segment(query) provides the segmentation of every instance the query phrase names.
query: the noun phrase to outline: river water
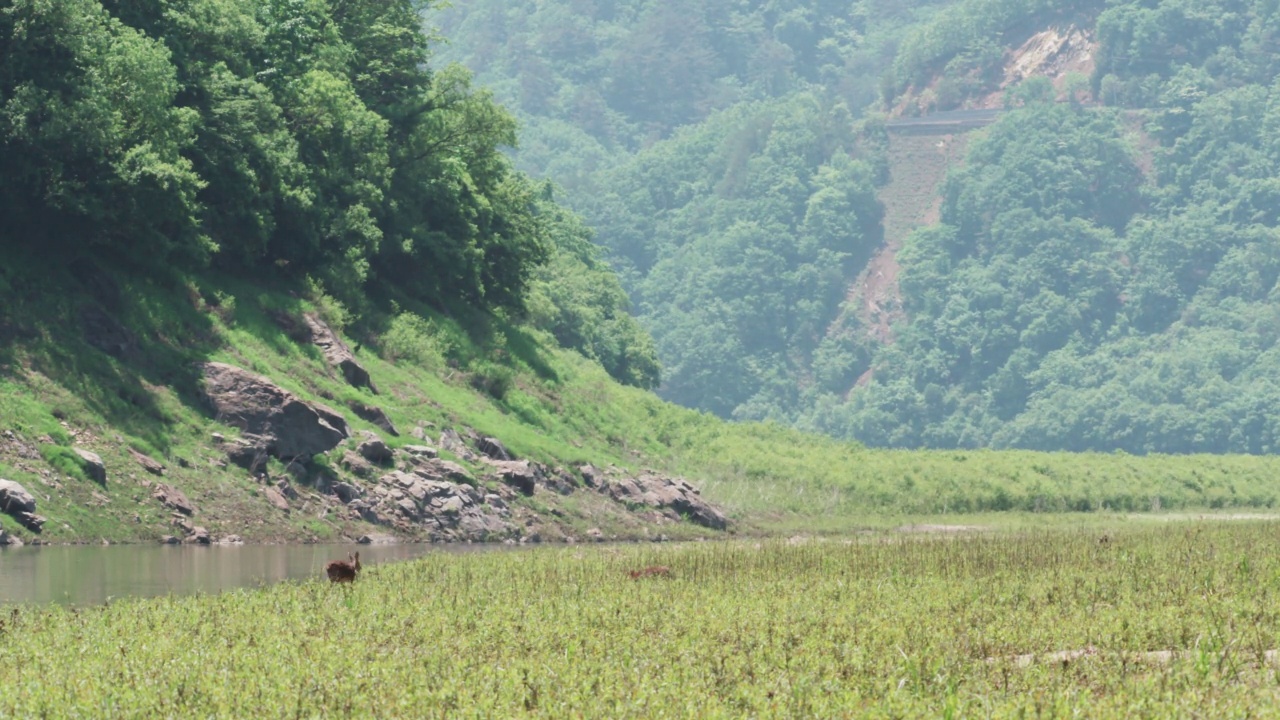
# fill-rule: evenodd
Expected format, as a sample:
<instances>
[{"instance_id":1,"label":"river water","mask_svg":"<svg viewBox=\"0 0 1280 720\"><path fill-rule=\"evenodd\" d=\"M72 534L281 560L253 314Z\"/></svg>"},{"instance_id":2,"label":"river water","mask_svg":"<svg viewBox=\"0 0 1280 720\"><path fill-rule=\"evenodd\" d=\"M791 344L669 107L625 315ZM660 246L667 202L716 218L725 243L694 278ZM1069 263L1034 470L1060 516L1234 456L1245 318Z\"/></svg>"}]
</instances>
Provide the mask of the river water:
<instances>
[{"instance_id":1,"label":"river water","mask_svg":"<svg viewBox=\"0 0 1280 720\"><path fill-rule=\"evenodd\" d=\"M241 587L255 587L288 579L324 578L324 567L330 560L346 559L349 552L360 551L362 565L401 561L432 552L454 552L474 547L418 544L374 545L278 545L176 546L144 545L84 546L29 546L0 549L0 604L52 602L81 605L102 603L112 597L174 595L218 592Z\"/></svg>"}]
</instances>

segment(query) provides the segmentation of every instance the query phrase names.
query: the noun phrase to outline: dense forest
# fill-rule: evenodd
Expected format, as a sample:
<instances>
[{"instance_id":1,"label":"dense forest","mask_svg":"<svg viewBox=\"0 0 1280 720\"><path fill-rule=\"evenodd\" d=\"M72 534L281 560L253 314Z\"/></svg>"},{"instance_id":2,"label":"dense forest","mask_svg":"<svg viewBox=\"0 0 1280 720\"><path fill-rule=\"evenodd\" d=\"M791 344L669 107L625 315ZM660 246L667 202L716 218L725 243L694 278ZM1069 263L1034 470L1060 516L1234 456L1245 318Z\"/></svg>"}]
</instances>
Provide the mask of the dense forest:
<instances>
[{"instance_id":1,"label":"dense forest","mask_svg":"<svg viewBox=\"0 0 1280 720\"><path fill-rule=\"evenodd\" d=\"M371 307L394 311L397 300L441 309L464 307L531 323L604 364L621 381L649 387L659 376L651 340L626 311L628 299L575 216L556 204L549 187L513 169L502 148L516 144L516 121L485 92L474 90L462 68L429 69L433 40L420 25L425 4L416 0L364 2L221 0L53 0L0 2L0 168L0 250L10 258L0 276L8 311L18 313L34 279L26 269L40 262L91 270L106 267L146 274L220 272L291 283L358 319Z\"/></svg>"},{"instance_id":2,"label":"dense forest","mask_svg":"<svg viewBox=\"0 0 1280 720\"><path fill-rule=\"evenodd\" d=\"M1273 452L1280 448L1280 425L1269 411L1280 399L1280 318L1275 302L1280 265L1278 38L1280 11L1273 2L973 0L916 3L731 0L701 3L459 0L451 9L427 14L452 40L440 56L466 64L522 124L517 166L555 181L592 228L657 345L665 397L730 418L777 420L884 447L997 447L1144 452ZM885 118L972 106L1007 108L998 123L976 135L940 190L938 221L911 234L898 254L902 315L888 343L872 335L849 309L846 291L884 239L879 192L891 178ZM1016 48L1039 31L1079 27L1092 42L1088 72L1011 80L1008 68Z\"/></svg>"}]
</instances>

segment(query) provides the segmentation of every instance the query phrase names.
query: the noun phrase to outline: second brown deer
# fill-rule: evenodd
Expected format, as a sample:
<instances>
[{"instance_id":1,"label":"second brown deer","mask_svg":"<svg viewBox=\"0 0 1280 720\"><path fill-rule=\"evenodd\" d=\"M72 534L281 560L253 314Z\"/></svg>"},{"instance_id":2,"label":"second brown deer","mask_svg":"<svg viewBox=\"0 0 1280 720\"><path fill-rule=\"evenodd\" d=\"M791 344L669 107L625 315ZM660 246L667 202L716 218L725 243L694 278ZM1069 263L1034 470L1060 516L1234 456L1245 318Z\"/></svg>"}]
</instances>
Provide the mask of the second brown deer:
<instances>
[{"instance_id":1,"label":"second brown deer","mask_svg":"<svg viewBox=\"0 0 1280 720\"><path fill-rule=\"evenodd\" d=\"M354 581L361 568L358 551L353 554L349 554L347 561L333 561L327 564L325 569L327 575L331 582L339 583L344 582L350 583Z\"/></svg>"},{"instance_id":2,"label":"second brown deer","mask_svg":"<svg viewBox=\"0 0 1280 720\"><path fill-rule=\"evenodd\" d=\"M633 570L628 572L629 577L634 580L638 580L642 578L653 577L662 577L667 578L671 577L671 569L666 566L651 566L640 570Z\"/></svg>"}]
</instances>

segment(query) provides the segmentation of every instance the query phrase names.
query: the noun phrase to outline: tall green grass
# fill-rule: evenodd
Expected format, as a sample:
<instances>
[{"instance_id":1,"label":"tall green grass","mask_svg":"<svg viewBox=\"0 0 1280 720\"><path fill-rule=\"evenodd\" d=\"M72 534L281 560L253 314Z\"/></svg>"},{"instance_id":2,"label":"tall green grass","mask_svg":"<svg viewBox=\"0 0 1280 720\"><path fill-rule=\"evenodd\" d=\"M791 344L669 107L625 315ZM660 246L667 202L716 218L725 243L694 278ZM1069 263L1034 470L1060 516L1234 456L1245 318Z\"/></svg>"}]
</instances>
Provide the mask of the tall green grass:
<instances>
[{"instance_id":1,"label":"tall green grass","mask_svg":"<svg viewBox=\"0 0 1280 720\"><path fill-rule=\"evenodd\" d=\"M861 717L1191 716L1268 716L1280 710L1272 665L1280 626L1280 558L1272 551L1278 526L1194 524L1112 532L1063 531L936 538L868 537L858 542L738 543L546 549L486 554L439 554L411 563L371 568L351 587L318 580L213 596L120 601L94 608L22 608L0 614L0 716L25 717L737 717L750 716ZM632 581L627 572L655 565L668 566L671 576Z\"/></svg>"}]
</instances>

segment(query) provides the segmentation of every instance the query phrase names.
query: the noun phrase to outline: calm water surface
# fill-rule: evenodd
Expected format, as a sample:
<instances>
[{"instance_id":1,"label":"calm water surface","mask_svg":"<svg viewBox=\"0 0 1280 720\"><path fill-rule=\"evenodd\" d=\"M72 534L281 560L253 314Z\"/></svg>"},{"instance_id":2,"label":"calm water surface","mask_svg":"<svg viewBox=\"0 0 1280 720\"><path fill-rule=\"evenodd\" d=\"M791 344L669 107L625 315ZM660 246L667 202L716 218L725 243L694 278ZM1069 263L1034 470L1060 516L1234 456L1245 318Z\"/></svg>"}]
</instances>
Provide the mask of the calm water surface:
<instances>
[{"instance_id":1,"label":"calm water surface","mask_svg":"<svg viewBox=\"0 0 1280 720\"><path fill-rule=\"evenodd\" d=\"M241 587L254 587L289 579L324 577L324 566L331 560L346 559L348 552L359 550L363 566L406 560L431 552L455 552L480 546L443 547L424 544L398 545L247 545L206 547L151 545L83 546L26 546L18 548L0 548L0 604L52 602L78 604L102 603L110 597L151 596L173 594L214 593Z\"/></svg>"}]
</instances>

